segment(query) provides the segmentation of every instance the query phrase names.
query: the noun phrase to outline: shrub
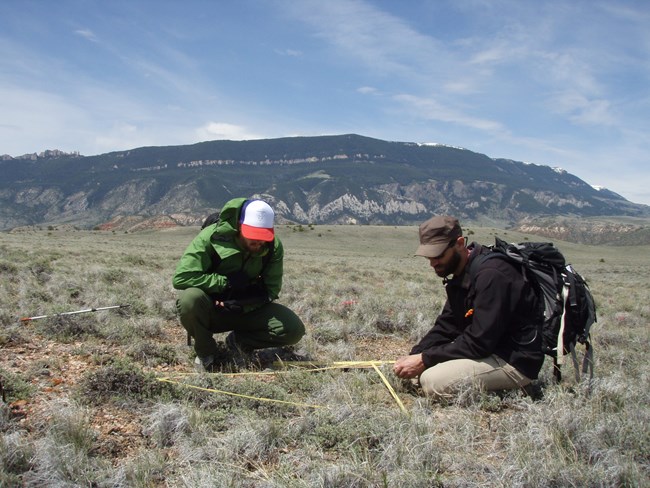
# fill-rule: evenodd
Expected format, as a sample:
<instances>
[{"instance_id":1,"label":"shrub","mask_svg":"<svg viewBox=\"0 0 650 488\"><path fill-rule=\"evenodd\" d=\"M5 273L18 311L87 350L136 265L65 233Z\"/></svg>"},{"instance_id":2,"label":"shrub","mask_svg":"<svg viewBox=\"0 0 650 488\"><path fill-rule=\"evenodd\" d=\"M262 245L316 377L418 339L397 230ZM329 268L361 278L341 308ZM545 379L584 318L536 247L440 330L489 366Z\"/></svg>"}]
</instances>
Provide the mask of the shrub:
<instances>
[{"instance_id":1,"label":"shrub","mask_svg":"<svg viewBox=\"0 0 650 488\"><path fill-rule=\"evenodd\" d=\"M161 383L151 374L145 373L133 364L123 360L117 360L113 363L87 372L77 386L77 396L83 402L94 405L107 401L113 401L117 399L135 400L155 397L160 394L163 388Z\"/></svg>"}]
</instances>

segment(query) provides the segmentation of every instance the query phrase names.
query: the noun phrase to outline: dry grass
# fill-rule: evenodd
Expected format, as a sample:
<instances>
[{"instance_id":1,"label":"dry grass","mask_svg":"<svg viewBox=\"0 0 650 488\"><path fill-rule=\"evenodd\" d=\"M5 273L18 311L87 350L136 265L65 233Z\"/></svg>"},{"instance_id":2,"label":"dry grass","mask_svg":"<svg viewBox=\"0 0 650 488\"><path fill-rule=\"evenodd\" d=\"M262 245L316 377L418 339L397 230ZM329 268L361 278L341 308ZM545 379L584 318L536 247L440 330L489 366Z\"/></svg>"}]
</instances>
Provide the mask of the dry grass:
<instances>
[{"instance_id":1,"label":"dry grass","mask_svg":"<svg viewBox=\"0 0 650 488\"><path fill-rule=\"evenodd\" d=\"M584 384L573 384L570 366L563 385L552 385L549 367L544 368L545 397L537 402L518 392L500 396L466 390L453 404L439 405L418 396L391 375L389 364L380 367L409 412L405 415L373 369L332 369L316 373L300 370L273 375L194 375L191 368L192 352L185 344L184 330L176 323L171 277L177 261L197 229L181 228L164 231L130 234L89 231L37 231L0 235L0 373L6 402L0 403L0 486L195 487L261 487L646 486L650 485L649 386L646 356L650 333L649 248L587 247L558 242L559 247L589 282L599 307L599 320L593 331L596 349L596 376L589 395ZM412 256L417 240L416 228L357 226L289 226L278 229L286 248L285 283L281 299L306 321L308 332L297 351L323 362L354 360L392 360L404 353L431 325L444 300L442 286L423 260ZM19 323L20 317L127 303L129 308ZM490 244L495 234L511 242L535 238L495 229L470 228L471 239ZM160 382L170 376L176 383Z\"/></svg>"}]
</instances>

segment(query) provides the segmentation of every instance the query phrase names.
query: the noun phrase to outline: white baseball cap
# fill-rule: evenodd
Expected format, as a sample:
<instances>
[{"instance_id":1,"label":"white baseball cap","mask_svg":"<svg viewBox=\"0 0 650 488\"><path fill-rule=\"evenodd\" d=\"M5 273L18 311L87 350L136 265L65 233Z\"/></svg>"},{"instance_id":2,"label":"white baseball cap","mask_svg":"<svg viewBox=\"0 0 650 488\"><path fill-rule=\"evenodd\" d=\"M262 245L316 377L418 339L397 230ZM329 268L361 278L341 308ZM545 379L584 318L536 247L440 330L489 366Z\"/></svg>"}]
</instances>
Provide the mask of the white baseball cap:
<instances>
[{"instance_id":1,"label":"white baseball cap","mask_svg":"<svg viewBox=\"0 0 650 488\"><path fill-rule=\"evenodd\" d=\"M240 231L242 236L248 239L265 241L269 242L274 240L274 211L267 203L261 200L250 200L245 202L241 211L240 224Z\"/></svg>"}]
</instances>

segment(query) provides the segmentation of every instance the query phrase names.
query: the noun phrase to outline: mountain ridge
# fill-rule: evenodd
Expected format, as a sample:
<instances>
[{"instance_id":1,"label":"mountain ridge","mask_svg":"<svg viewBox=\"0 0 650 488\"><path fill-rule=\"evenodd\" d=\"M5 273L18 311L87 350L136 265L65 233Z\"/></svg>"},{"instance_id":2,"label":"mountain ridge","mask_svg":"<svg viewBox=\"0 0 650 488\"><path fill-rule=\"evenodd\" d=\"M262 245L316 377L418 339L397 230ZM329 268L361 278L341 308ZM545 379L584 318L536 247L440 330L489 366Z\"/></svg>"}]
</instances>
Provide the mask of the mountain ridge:
<instances>
[{"instance_id":1,"label":"mountain ridge","mask_svg":"<svg viewBox=\"0 0 650 488\"><path fill-rule=\"evenodd\" d=\"M633 203L608 189L597 189L564 170L501 158L493 158L465 149L438 144L386 141L353 134L326 136L307 136L245 141L207 141L189 145L144 147L89 156L52 150L41 153L43 157L0 158L0 170L4 177L0 187L0 228L4 230L25 225L68 224L91 228L128 216L136 216L143 220L167 216L169 220L193 225L234 196L256 196L265 198L273 205L281 222L307 224L414 224L434 213L452 213L465 220L495 222L511 226L523 221L550 216L578 217L615 216L650 217L650 206Z\"/></svg>"}]
</instances>

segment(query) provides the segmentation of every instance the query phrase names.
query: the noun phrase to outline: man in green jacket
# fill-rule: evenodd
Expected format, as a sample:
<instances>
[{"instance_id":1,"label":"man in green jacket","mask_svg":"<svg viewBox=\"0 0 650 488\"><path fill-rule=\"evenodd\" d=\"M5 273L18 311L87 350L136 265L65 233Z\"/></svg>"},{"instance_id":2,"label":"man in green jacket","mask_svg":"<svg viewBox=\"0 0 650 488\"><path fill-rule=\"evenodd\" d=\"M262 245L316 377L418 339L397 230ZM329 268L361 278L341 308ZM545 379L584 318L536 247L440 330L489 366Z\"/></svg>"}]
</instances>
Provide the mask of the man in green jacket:
<instances>
[{"instance_id":1,"label":"man in green jacket","mask_svg":"<svg viewBox=\"0 0 650 488\"><path fill-rule=\"evenodd\" d=\"M194 339L194 348L197 355L196 362L199 369L211 371L220 364L213 334L232 331L225 339L230 351L248 353L258 349L296 344L305 333L304 323L290 308L274 302L281 290L283 271L283 245L274 232L274 211L265 201L237 198L227 202L222 208L217 222L207 226L194 238L179 261L172 282L175 289L182 290L176 303L181 323Z\"/></svg>"}]
</instances>

